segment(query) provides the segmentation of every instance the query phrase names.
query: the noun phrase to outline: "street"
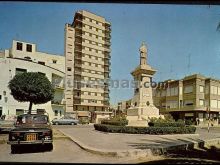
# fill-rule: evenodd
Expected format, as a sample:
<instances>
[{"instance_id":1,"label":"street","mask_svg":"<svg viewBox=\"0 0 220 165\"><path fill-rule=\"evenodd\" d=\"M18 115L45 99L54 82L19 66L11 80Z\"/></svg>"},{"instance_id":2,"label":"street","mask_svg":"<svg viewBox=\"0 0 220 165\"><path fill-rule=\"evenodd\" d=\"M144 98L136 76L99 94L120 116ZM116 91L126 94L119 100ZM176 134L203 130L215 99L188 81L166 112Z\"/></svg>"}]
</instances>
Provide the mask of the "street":
<instances>
[{"instance_id":1,"label":"street","mask_svg":"<svg viewBox=\"0 0 220 165\"><path fill-rule=\"evenodd\" d=\"M67 163L114 163L118 161L120 161L120 159L106 156L102 156L90 153L83 150L75 144L69 140L67 139L61 139L59 140L54 140L54 147L53 151L42 151L42 149L41 148L33 150L28 149L24 151L24 150L19 154L11 154L10 151L10 145L6 144L0 144L0 162L46 162Z\"/></svg>"},{"instance_id":2,"label":"street","mask_svg":"<svg viewBox=\"0 0 220 165\"><path fill-rule=\"evenodd\" d=\"M7 141L8 134L0 134L0 162L41 162L64 163L139 163L144 162L146 163L150 161L160 161L162 162L167 160L165 159L176 157L177 159L186 157L185 158L189 160L194 157L190 157L189 155L194 155L196 159L202 156L204 160L206 158L212 158L209 160L218 160L210 156L216 155L219 151L212 152L208 153L204 151L203 153L196 150L190 151L191 154L187 153L183 154L183 152L179 153L173 153L162 156L158 156L138 159L127 158L123 158L108 156L101 155L88 152L82 149L72 141L67 138L54 138L54 147L53 151L48 151L41 147L35 147L31 148L30 146L26 147L22 147L19 153L11 154L10 146L4 142ZM87 130L92 128L92 125L53 125L54 130L64 130L68 129L68 130L72 128L73 134L77 134L76 129L86 135ZM196 133L202 134L204 139L211 137L215 138L219 137L220 128L211 128L209 134L206 128L197 128ZM132 135L133 138L136 135ZM81 138L86 138L85 136Z\"/></svg>"}]
</instances>

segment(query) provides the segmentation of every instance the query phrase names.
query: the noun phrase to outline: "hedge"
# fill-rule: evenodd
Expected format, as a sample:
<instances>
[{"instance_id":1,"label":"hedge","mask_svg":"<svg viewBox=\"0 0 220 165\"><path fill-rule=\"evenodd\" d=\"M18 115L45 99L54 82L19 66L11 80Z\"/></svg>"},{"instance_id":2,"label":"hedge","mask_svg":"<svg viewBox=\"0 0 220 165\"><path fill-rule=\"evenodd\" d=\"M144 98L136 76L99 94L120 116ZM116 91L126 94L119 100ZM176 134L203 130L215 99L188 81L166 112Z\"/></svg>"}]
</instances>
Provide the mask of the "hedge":
<instances>
[{"instance_id":1,"label":"hedge","mask_svg":"<svg viewBox=\"0 0 220 165\"><path fill-rule=\"evenodd\" d=\"M128 124L128 120L125 119L127 118L123 118L117 117L118 118L113 118L109 120L105 119L101 121L101 124L109 125L124 126Z\"/></svg>"},{"instance_id":2,"label":"hedge","mask_svg":"<svg viewBox=\"0 0 220 165\"><path fill-rule=\"evenodd\" d=\"M118 126L102 124L94 124L95 130L106 132L117 133L122 133L139 134L152 134L156 135L169 134L191 134L195 133L196 129L197 128L192 126L182 127L143 127L125 126Z\"/></svg>"},{"instance_id":3,"label":"hedge","mask_svg":"<svg viewBox=\"0 0 220 165\"><path fill-rule=\"evenodd\" d=\"M102 123L100 124L110 125L123 126L127 125L128 123L128 121L126 120L116 121L108 120L104 120L100 122Z\"/></svg>"},{"instance_id":4,"label":"hedge","mask_svg":"<svg viewBox=\"0 0 220 165\"><path fill-rule=\"evenodd\" d=\"M150 122L147 124L151 127L184 127L185 126L184 122Z\"/></svg>"}]
</instances>

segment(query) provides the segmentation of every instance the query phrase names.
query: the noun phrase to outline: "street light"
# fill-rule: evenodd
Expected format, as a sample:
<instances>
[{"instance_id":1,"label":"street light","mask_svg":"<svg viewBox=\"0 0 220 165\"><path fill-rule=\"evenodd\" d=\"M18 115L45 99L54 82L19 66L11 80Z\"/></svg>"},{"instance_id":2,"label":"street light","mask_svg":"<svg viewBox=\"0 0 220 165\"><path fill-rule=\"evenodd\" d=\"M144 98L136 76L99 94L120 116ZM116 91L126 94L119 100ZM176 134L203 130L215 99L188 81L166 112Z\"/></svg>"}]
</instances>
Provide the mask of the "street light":
<instances>
[{"instance_id":1,"label":"street light","mask_svg":"<svg viewBox=\"0 0 220 165\"><path fill-rule=\"evenodd\" d=\"M210 122L209 124L210 120L210 108L211 107L207 106L207 111L206 109L208 116L208 131L209 133L209 128Z\"/></svg>"}]
</instances>

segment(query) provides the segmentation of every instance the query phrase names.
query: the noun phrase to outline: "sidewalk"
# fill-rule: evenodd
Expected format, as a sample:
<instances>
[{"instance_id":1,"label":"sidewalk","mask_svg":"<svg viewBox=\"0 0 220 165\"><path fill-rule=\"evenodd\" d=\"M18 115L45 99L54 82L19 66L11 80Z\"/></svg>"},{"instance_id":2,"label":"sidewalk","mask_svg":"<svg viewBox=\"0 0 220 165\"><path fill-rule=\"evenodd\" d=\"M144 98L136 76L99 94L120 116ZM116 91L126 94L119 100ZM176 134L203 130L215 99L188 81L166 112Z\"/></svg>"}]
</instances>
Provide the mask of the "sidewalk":
<instances>
[{"instance_id":1,"label":"sidewalk","mask_svg":"<svg viewBox=\"0 0 220 165\"><path fill-rule=\"evenodd\" d=\"M184 149L197 146L202 145L208 140L216 142L216 140L220 143L220 133L216 133L213 137L207 136L210 134L204 133L205 136L198 134L189 134L167 135L157 135L135 134L130 134L110 133L106 133L100 132L95 130L93 126L87 126L83 127L61 128L59 130L64 134L69 137L77 144L82 148L88 151L96 153L109 155L116 156L133 156L142 154L143 156L155 154L160 154L166 152L166 150L177 149ZM197 132L201 133L201 129Z\"/></svg>"}]
</instances>

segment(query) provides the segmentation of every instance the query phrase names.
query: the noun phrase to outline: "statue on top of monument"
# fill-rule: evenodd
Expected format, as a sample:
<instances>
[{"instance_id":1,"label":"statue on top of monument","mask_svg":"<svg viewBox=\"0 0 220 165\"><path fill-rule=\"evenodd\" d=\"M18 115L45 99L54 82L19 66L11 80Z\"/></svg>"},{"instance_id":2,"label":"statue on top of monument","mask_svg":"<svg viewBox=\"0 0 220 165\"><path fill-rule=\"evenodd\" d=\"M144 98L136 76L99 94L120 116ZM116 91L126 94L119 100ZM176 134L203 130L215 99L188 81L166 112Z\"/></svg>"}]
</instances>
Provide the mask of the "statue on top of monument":
<instances>
[{"instance_id":1,"label":"statue on top of monument","mask_svg":"<svg viewBox=\"0 0 220 165\"><path fill-rule=\"evenodd\" d=\"M145 43L143 42L139 50L140 52L140 65L146 65L147 63L147 48Z\"/></svg>"}]
</instances>

